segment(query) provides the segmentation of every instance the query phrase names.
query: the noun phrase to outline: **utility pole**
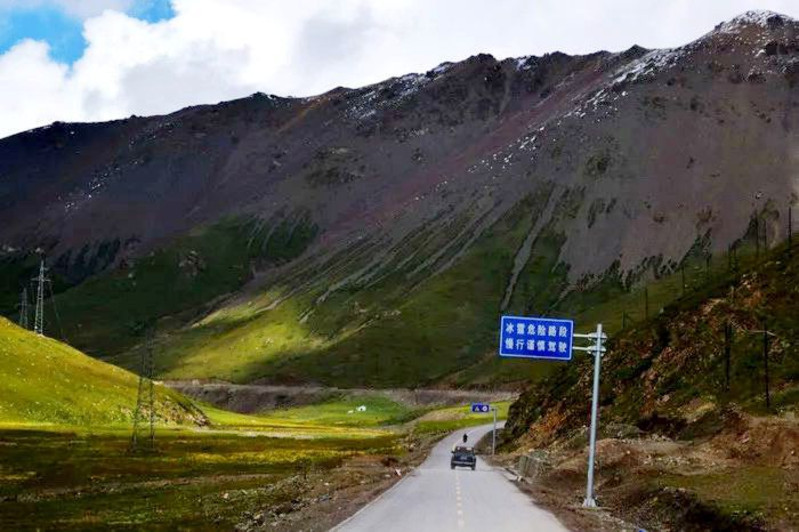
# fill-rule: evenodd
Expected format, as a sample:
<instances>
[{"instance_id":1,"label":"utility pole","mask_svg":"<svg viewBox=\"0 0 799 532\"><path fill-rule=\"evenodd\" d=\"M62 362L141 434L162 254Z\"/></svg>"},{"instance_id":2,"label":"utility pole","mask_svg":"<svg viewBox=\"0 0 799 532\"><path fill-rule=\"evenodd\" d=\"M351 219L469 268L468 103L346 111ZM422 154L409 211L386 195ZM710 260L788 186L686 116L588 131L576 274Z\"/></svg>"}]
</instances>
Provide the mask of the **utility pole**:
<instances>
[{"instance_id":1,"label":"utility pole","mask_svg":"<svg viewBox=\"0 0 799 532\"><path fill-rule=\"evenodd\" d=\"M153 379L154 367L152 341L152 331L149 331L145 346L142 352L140 362L140 372L138 386L136 407L134 412L133 421L133 429L131 437L130 448L130 452L136 452L140 450L139 433L139 426L140 422L144 417L144 410L148 409L148 421L149 425L148 440L148 450L153 450L155 447L154 440L155 408L154 385Z\"/></svg>"},{"instance_id":2,"label":"utility pole","mask_svg":"<svg viewBox=\"0 0 799 532\"><path fill-rule=\"evenodd\" d=\"M765 390L765 400L767 409L770 409L770 401L769 378L768 354L769 348L769 333L765 319L763 325L763 344L764 366Z\"/></svg>"},{"instance_id":3,"label":"utility pole","mask_svg":"<svg viewBox=\"0 0 799 532\"><path fill-rule=\"evenodd\" d=\"M684 297L685 295L686 280L685 279L685 265L684 261L681 267L681 296Z\"/></svg>"},{"instance_id":4,"label":"utility pole","mask_svg":"<svg viewBox=\"0 0 799 532\"><path fill-rule=\"evenodd\" d=\"M765 402L767 409L771 409L770 392L769 358L769 337L779 338L776 334L768 330L767 325L767 321L765 318L762 320L763 330L750 330L749 333L754 334L762 334L763 344L764 379L764 384Z\"/></svg>"},{"instance_id":5,"label":"utility pole","mask_svg":"<svg viewBox=\"0 0 799 532\"><path fill-rule=\"evenodd\" d=\"M496 443L497 420L497 408L494 406L492 406L493 416L493 420L492 443L492 456L495 455Z\"/></svg>"},{"instance_id":6,"label":"utility pole","mask_svg":"<svg viewBox=\"0 0 799 532\"><path fill-rule=\"evenodd\" d=\"M27 287L22 289L20 308L19 324L22 328L27 329L29 328L29 299Z\"/></svg>"},{"instance_id":7,"label":"utility pole","mask_svg":"<svg viewBox=\"0 0 799 532\"><path fill-rule=\"evenodd\" d=\"M728 250L727 254L728 260L728 273L732 273L732 245L728 245Z\"/></svg>"},{"instance_id":8,"label":"utility pole","mask_svg":"<svg viewBox=\"0 0 799 532\"><path fill-rule=\"evenodd\" d=\"M154 385L154 359L152 351L152 339L151 342L147 349L148 353L148 365L147 378L149 386L149 395L148 399L149 415L149 445L151 450L155 448L155 444L154 440L155 434L154 430L155 418L155 408Z\"/></svg>"},{"instance_id":9,"label":"utility pole","mask_svg":"<svg viewBox=\"0 0 799 532\"><path fill-rule=\"evenodd\" d=\"M44 331L44 284L50 280L45 277L46 268L43 257L40 263L39 275L33 279L37 284L37 288L36 303L34 321L34 332L40 336L42 336Z\"/></svg>"},{"instance_id":10,"label":"utility pole","mask_svg":"<svg viewBox=\"0 0 799 532\"><path fill-rule=\"evenodd\" d=\"M759 215L754 218L755 226L756 248L756 259L759 259L760 255L760 234L759 219Z\"/></svg>"},{"instance_id":11,"label":"utility pole","mask_svg":"<svg viewBox=\"0 0 799 532\"><path fill-rule=\"evenodd\" d=\"M725 363L725 391L730 391L730 374L731 354L732 328L732 324L729 320L725 325L725 343L724 347Z\"/></svg>"}]
</instances>

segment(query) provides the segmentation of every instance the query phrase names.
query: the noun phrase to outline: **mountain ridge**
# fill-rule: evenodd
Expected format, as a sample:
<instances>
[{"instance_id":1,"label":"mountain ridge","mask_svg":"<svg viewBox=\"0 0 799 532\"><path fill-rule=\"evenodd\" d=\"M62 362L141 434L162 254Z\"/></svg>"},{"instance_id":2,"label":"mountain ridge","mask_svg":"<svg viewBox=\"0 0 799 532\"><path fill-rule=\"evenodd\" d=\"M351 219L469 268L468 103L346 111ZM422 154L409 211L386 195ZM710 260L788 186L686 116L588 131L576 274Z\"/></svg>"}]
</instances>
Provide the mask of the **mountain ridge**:
<instances>
[{"instance_id":1,"label":"mountain ridge","mask_svg":"<svg viewBox=\"0 0 799 532\"><path fill-rule=\"evenodd\" d=\"M123 355L137 340L134 332L171 316L170 334L184 337L249 303L254 320L289 304L281 323L305 339L281 354L297 360L323 347L361 366L375 344L369 332L393 323L402 331L420 327L407 302L416 297L433 304L462 306L480 330L479 341L455 338L449 347L421 337L419 358L446 359L435 379L461 365L478 363L491 347L490 317L502 311L553 313L568 294L590 287L609 276L628 288L673 271L695 247L715 255L746 236L753 216L762 217L767 242L785 239L785 209L795 201L797 99L792 88L799 79L799 47L796 21L771 12L750 12L732 20L682 48L648 51L642 48L575 56L558 53L501 60L482 55L358 89L336 89L319 96L293 100L260 94L215 106L194 107L166 116L79 127L63 124L0 141L0 234L6 267L25 270L23 249L45 248L57 274L65 279L58 296L71 311L70 337L96 355ZM143 291L149 282L139 274L159 261L167 279L196 284L222 273L230 279L203 297L166 307L153 300L135 311L114 302L120 322L107 337L129 336L122 345L90 338L78 325L95 314L88 304L72 304L103 283ZM229 255L212 267L215 243L200 244L208 234L231 245ZM251 348L259 378L278 370L258 362L272 347ZM401 352L380 342L398 364ZM18 297L8 289L6 313ZM476 298L459 299L458 289Z\"/></svg>"}]
</instances>

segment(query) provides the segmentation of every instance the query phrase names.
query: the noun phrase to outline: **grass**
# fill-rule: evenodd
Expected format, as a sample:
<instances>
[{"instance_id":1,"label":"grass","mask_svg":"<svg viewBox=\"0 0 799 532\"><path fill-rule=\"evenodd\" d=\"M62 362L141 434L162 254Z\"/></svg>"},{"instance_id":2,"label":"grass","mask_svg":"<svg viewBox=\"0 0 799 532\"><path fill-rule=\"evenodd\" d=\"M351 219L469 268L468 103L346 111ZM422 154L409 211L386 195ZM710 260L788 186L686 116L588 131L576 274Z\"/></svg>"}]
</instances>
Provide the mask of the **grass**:
<instances>
[{"instance_id":1,"label":"grass","mask_svg":"<svg viewBox=\"0 0 799 532\"><path fill-rule=\"evenodd\" d=\"M347 387L368 383L372 386L421 386L435 382L461 369L478 363L495 341L496 318L515 252L530 226L530 209L541 208L531 199L512 211L478 240L465 256L451 268L430 278L429 271L411 275L421 265L411 261L404 272L395 271L368 288L343 287L322 303L313 303L332 281L328 279L305 294L293 295L271 311L263 297L249 305L239 304L216 312L193 327L164 339L162 360L167 361L160 373L173 379L210 376L241 382L262 378L282 382L316 382ZM436 247L438 241L434 239L419 245ZM455 246L448 252L453 255L459 248ZM348 272L358 267L353 262Z\"/></svg>"},{"instance_id":2,"label":"grass","mask_svg":"<svg viewBox=\"0 0 799 532\"><path fill-rule=\"evenodd\" d=\"M439 409L419 419L414 426L414 432L422 434L437 433L445 433L464 428L492 423L493 419L493 414L483 414L471 413L468 405L463 405L443 409ZM504 420L507 418L510 402L506 401L496 402L491 404L498 409L497 414L497 420Z\"/></svg>"},{"instance_id":3,"label":"grass","mask_svg":"<svg viewBox=\"0 0 799 532\"><path fill-rule=\"evenodd\" d=\"M346 419L339 409L349 405L344 401L263 416L246 416L194 403L170 390L157 386L156 405L157 420L154 449L145 447L136 453L130 452L131 418L137 396L138 378L131 373L92 358L55 340L39 337L0 318L0 530L38 530L82 531L89 530L207 530L232 529L245 512L289 505L304 493L295 480L310 470L325 471L339 466L346 458L366 454L403 454L397 443L402 434L377 428L392 416L405 415L406 409L391 401L365 397L372 409L361 427L335 421Z\"/></svg>"},{"instance_id":4,"label":"grass","mask_svg":"<svg viewBox=\"0 0 799 532\"><path fill-rule=\"evenodd\" d=\"M404 432L384 427L403 423L425 412L376 395L336 398L320 404L275 411L265 415L249 416L193 403L173 391L157 387L157 422L154 449L130 450L131 414L136 401L138 378L131 373L92 358L53 339L41 338L0 318L0 520L0 530L37 530L82 531L102 530L145 531L233 529L244 513L291 507L307 493L302 480L310 470L324 475L352 456L373 455L376 463L379 457L404 455L405 447L399 444ZM462 415L465 407L441 410L438 420L420 424L421 432L438 432L485 422L485 416ZM499 405L504 417L507 403ZM366 412L354 411L365 404Z\"/></svg>"},{"instance_id":5,"label":"grass","mask_svg":"<svg viewBox=\"0 0 799 532\"><path fill-rule=\"evenodd\" d=\"M164 318L171 318L178 325L190 320L211 300L239 289L251 276L251 263L256 261L268 265L279 264L298 256L315 236L317 228L305 217L301 216L275 223L274 227L246 218L227 219L212 225L201 227L153 252L117 269L103 272L57 295L55 299L63 324L64 333L71 343L89 353L101 357L125 352L141 342L145 331Z\"/></svg>"},{"instance_id":6,"label":"grass","mask_svg":"<svg viewBox=\"0 0 799 532\"><path fill-rule=\"evenodd\" d=\"M376 413L358 418L355 414L348 416L343 408L347 408L348 402L341 401L277 410L258 415L247 415L223 410L207 405L201 405L202 410L208 418L212 427L221 430L236 430L257 433L262 432L274 437L296 437L361 438L381 436L391 432L379 428L391 419L384 414Z\"/></svg>"},{"instance_id":7,"label":"grass","mask_svg":"<svg viewBox=\"0 0 799 532\"><path fill-rule=\"evenodd\" d=\"M459 255L471 235L464 228L475 222L477 211L439 222L406 237L368 281L349 281L320 301L329 288L369 265L380 250L375 243L359 242L328 260L311 259L273 280L262 290L220 305L207 315L208 303L240 289L249 276L252 264L279 264L299 255L314 237L316 229L303 217L261 226L250 220L228 220L196 231L143 258L127 268L98 275L56 297L69 339L77 346L120 366L136 370L145 329L158 326L156 373L162 379L221 379L234 382L316 383L346 387L369 385L379 387L447 385L489 387L543 380L559 365L500 359L495 355L497 322L516 253L547 202L552 188L545 186L510 210ZM583 333L600 321L612 335L634 322L646 322L644 287L648 296L650 318L682 297L682 271L653 259L631 276L623 278L616 267L581 284L581 289L568 291L568 265L559 262L565 238L557 228L564 217L574 216L581 197L578 190L565 197L556 211L558 218L542 230L521 273L506 313L573 317ZM716 257L706 272L702 240L684 261L688 293L725 279L728 264L724 257ZM752 254L742 249L739 267L744 267ZM433 276L433 272L452 259L453 265ZM656 279L643 283L654 270Z\"/></svg>"},{"instance_id":8,"label":"grass","mask_svg":"<svg viewBox=\"0 0 799 532\"><path fill-rule=\"evenodd\" d=\"M365 395L333 400L319 404L273 411L260 417L267 420L279 423L286 422L308 424L319 424L329 427L376 427L390 425L406 421L424 412L412 409L385 397L374 395ZM366 411L357 411L360 406L366 406Z\"/></svg>"},{"instance_id":9,"label":"grass","mask_svg":"<svg viewBox=\"0 0 799 532\"><path fill-rule=\"evenodd\" d=\"M686 475L666 475L659 478L657 483L664 486L687 489L696 494L701 500L712 502L725 514L733 515L765 513L777 521L784 519L797 519L796 510L799 506L799 491L785 488L799 481L796 471L776 467L753 465L708 474Z\"/></svg>"},{"instance_id":10,"label":"grass","mask_svg":"<svg viewBox=\"0 0 799 532\"><path fill-rule=\"evenodd\" d=\"M321 304L314 302L334 280L319 277L307 292L288 296L279 284L272 284L268 290L247 301L226 305L189 327L162 334L157 344L157 375L167 378L217 378L244 383L262 377L281 382L306 382L310 380L325 384L351 386L368 382L373 386L408 386L431 382L478 360L493 340L493 321L516 248L524 235L525 225L516 221L530 214L519 208L477 243L472 251L455 267L422 283L417 289L410 291L405 273L396 272L368 289L342 288ZM357 251L342 259L348 261L349 267L335 275L347 275L370 259L366 249L362 258ZM135 349L110 359L125 367L133 367L138 357ZM465 291L481 296L467 299L458 298ZM279 299L281 303L274 308L270 305Z\"/></svg>"},{"instance_id":11,"label":"grass","mask_svg":"<svg viewBox=\"0 0 799 532\"><path fill-rule=\"evenodd\" d=\"M0 317L0 424L11 425L39 424L44 425L110 425L129 424L136 404L138 377L124 370L96 360L66 345L51 339L38 336L11 323ZM186 399L170 390L157 386L156 401L159 423L192 423L198 414Z\"/></svg>"},{"instance_id":12,"label":"grass","mask_svg":"<svg viewBox=\"0 0 799 532\"><path fill-rule=\"evenodd\" d=\"M335 467L348 457L360 454L397 454L396 435L386 434L356 439L326 438L275 438L235 432L213 433L180 429L172 430L160 429L156 436L156 452L147 454L127 453L128 433L121 431L78 432L21 430L0 430L0 529L17 531L34 530L84 531L95 530L230 530L241 518L242 512L289 504L302 494L302 488L293 484L291 478L308 470L325 470Z\"/></svg>"},{"instance_id":13,"label":"grass","mask_svg":"<svg viewBox=\"0 0 799 532\"><path fill-rule=\"evenodd\" d=\"M661 313L647 321L636 323L611 338L602 368L601 404L605 418L661 432L673 437L692 439L719 426L720 411L730 405L756 415L799 412L799 395L796 391L799 374L799 361L792 346L799 342L799 322L794 311L799 303L799 295L794 288L799 282L799 254L788 254L783 244L751 261L737 273L722 275L666 305ZM592 367L590 359L581 358L555 372L552 376L529 389L513 407L509 428L518 437L539 419L546 427L546 438L553 438L583 424L585 397L590 395L590 379L585 379ZM762 332L764 325L772 335L768 349L770 407L765 398L765 363ZM700 419L692 418L693 405L709 405L710 413ZM725 354L725 327L729 323L732 327L728 360Z\"/></svg>"},{"instance_id":14,"label":"grass","mask_svg":"<svg viewBox=\"0 0 799 532\"><path fill-rule=\"evenodd\" d=\"M235 307L229 311L219 312L206 318L197 326L161 338L157 344L156 371L159 376L170 379L187 378L219 378L235 382L248 382L254 377L248 368L272 359L279 359L294 353L312 349L324 343L324 339L316 337L304 324L299 323L299 315L302 309L298 300L287 300L273 310L262 312ZM139 357L141 346L121 355L113 357L109 360L124 367L133 367Z\"/></svg>"}]
</instances>

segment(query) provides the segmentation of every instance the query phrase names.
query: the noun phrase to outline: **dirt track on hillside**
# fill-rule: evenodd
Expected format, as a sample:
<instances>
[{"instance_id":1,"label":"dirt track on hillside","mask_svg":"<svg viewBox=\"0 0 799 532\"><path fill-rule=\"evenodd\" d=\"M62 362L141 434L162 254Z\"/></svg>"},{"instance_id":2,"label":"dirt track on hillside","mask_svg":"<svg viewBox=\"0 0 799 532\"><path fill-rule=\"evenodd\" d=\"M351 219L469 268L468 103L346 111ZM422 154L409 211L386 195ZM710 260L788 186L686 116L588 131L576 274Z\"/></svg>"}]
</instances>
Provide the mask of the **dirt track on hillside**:
<instances>
[{"instance_id":1,"label":"dirt track on hillside","mask_svg":"<svg viewBox=\"0 0 799 532\"><path fill-rule=\"evenodd\" d=\"M410 407L441 406L451 406L474 402L510 400L515 398L516 394L512 392L492 392L465 390L411 389L348 389L313 386L242 385L226 383L204 383L200 381L165 381L165 385L193 398L226 409L242 413L251 413L294 406L299 406L316 403L335 398L378 394Z\"/></svg>"}]
</instances>

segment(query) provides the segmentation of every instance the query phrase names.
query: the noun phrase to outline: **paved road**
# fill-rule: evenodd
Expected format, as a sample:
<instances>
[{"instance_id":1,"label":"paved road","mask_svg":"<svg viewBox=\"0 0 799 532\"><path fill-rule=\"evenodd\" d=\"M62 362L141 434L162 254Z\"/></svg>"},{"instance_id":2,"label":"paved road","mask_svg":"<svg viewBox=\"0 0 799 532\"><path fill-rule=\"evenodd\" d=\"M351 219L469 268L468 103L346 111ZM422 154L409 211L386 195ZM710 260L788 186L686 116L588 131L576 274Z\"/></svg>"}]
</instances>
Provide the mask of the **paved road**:
<instances>
[{"instance_id":1,"label":"paved road","mask_svg":"<svg viewBox=\"0 0 799 532\"><path fill-rule=\"evenodd\" d=\"M453 444L461 440L463 431L451 435L435 446L427 460L410 475L334 530L338 532L432 532L465 531L484 532L492 530L506 532L569 532L553 515L537 507L508 480L503 470L493 468L478 458L476 471L464 468L450 469L449 461ZM475 442L492 429L490 425L470 429L469 443Z\"/></svg>"}]
</instances>

